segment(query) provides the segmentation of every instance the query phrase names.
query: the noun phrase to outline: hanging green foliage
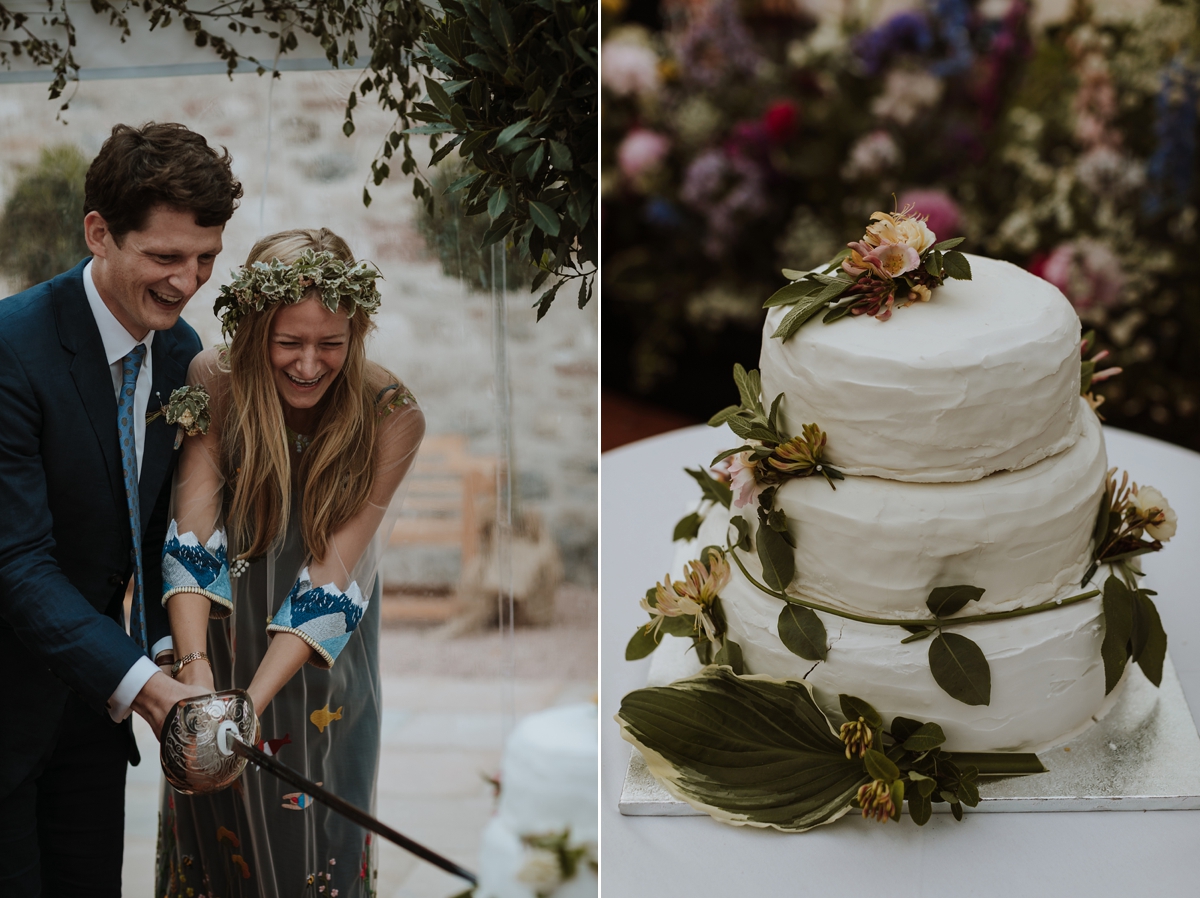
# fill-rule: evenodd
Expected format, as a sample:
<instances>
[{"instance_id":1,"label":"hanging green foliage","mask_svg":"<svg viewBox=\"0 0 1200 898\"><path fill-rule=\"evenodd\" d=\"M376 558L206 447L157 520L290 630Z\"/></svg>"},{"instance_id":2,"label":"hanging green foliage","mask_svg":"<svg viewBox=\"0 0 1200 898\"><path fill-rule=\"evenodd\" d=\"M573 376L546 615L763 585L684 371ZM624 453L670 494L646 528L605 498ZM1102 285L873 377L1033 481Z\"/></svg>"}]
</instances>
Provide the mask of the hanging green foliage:
<instances>
[{"instance_id":1,"label":"hanging green foliage","mask_svg":"<svg viewBox=\"0 0 1200 898\"><path fill-rule=\"evenodd\" d=\"M0 218L0 269L14 281L13 286L22 289L44 281L73 266L89 254L83 230L84 183L88 161L75 146L60 145L43 149L37 164L18 169L18 177Z\"/></svg>"}]
</instances>

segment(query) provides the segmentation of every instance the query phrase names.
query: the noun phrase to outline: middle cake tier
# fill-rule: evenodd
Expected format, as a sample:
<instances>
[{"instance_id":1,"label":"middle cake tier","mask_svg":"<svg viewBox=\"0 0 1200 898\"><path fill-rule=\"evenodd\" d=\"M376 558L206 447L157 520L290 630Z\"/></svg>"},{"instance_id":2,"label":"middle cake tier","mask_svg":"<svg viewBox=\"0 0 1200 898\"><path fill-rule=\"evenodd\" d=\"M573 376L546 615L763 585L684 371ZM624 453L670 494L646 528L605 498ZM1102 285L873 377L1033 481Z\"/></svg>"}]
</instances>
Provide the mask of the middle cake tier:
<instances>
[{"instance_id":1,"label":"middle cake tier","mask_svg":"<svg viewBox=\"0 0 1200 898\"><path fill-rule=\"evenodd\" d=\"M797 544L793 591L847 611L876 615L927 618L926 598L935 586L972 585L986 590L964 613L985 613L1047 602L1081 581L1091 561L1091 536L1104 489L1107 461L1101 429L1095 414L1084 405L1079 414L1082 434L1071 448L1020 470L996 473L977 481L953 483L910 483L872 477L848 477L833 488L820 476L788 481L779 488L774 506L785 511ZM757 529L756 505L727 511L719 506L710 511L701 532L701 542L723 544L729 516L740 514ZM738 553L755 578L761 579L761 567L754 551Z\"/></svg>"}]
</instances>

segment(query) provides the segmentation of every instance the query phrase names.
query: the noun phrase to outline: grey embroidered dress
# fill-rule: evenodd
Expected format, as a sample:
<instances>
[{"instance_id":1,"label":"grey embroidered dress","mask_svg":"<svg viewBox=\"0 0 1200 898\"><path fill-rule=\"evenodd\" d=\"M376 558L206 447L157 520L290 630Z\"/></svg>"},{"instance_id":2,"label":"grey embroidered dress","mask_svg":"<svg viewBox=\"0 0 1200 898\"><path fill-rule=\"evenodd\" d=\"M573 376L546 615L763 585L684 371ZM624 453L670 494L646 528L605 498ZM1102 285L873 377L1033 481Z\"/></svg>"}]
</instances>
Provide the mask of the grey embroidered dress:
<instances>
[{"instance_id":1,"label":"grey embroidered dress","mask_svg":"<svg viewBox=\"0 0 1200 898\"><path fill-rule=\"evenodd\" d=\"M164 549L164 602L177 591L203 592L213 603L207 643L217 689L247 688L275 632L291 632L314 648L313 660L290 679L261 714L260 747L315 782L374 814L380 740L379 615L378 559L398 505L397 488L409 468L424 431L424 419L411 394L377 375L381 383L375 453L375 482L367 505L330 537L326 557L316 562L302 543L299 520L304 484L296 477L288 528L268 554L231 578L221 513L226 483L219 459L220 431L230 412L229 376L213 351L194 360L188 382L204 385L212 398L212 424L207 435L185 439L176 480L172 522ZM264 771L249 768L230 789L208 796L186 796L163 784L155 896L191 898L291 898L304 895L355 898L375 895L374 837ZM303 455L291 449L294 472Z\"/></svg>"}]
</instances>

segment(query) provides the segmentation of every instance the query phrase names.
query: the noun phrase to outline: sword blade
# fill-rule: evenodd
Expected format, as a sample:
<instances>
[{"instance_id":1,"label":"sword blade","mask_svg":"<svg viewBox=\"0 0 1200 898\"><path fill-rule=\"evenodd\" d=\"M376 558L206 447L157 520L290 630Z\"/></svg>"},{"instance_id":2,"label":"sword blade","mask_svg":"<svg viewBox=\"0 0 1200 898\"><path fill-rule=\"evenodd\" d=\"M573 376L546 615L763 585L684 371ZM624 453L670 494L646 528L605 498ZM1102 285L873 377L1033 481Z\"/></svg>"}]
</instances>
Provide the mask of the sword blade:
<instances>
[{"instance_id":1,"label":"sword blade","mask_svg":"<svg viewBox=\"0 0 1200 898\"><path fill-rule=\"evenodd\" d=\"M309 795L343 816L440 868L473 884L477 884L477 876L455 863L394 830L352 804L328 791L260 750L235 738L230 738L229 743L235 753Z\"/></svg>"}]
</instances>

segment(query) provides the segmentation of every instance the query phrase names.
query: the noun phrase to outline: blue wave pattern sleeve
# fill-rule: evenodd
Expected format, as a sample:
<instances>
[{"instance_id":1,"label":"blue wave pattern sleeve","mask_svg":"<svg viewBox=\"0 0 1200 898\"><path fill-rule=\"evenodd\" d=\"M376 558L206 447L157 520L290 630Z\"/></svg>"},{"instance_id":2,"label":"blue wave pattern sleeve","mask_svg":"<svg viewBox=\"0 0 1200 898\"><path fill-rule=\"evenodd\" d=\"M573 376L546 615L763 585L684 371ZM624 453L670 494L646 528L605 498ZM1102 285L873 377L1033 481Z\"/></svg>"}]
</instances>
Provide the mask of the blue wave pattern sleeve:
<instances>
[{"instance_id":1,"label":"blue wave pattern sleeve","mask_svg":"<svg viewBox=\"0 0 1200 898\"><path fill-rule=\"evenodd\" d=\"M162 556L163 604L173 595L180 592L194 592L204 595L212 601L211 618L225 618L233 609L231 584L228 564L226 535L223 528L216 529L205 545L201 545L194 532L178 534L177 522L172 520L169 526Z\"/></svg>"},{"instance_id":2,"label":"blue wave pattern sleeve","mask_svg":"<svg viewBox=\"0 0 1200 898\"><path fill-rule=\"evenodd\" d=\"M339 591L333 582L322 586L313 586L306 566L281 607L267 627L268 632L287 632L299 636L319 655L324 664L313 658L313 663L319 666L332 666L334 660L346 644L362 618L368 602L362 595L356 581L352 581L344 592Z\"/></svg>"}]
</instances>

